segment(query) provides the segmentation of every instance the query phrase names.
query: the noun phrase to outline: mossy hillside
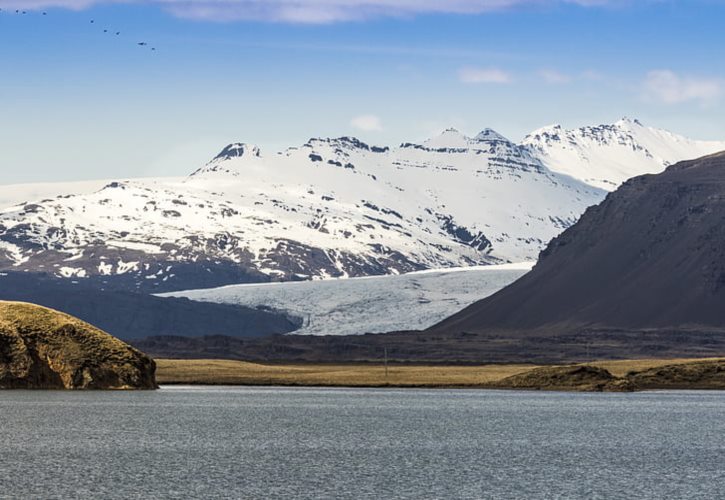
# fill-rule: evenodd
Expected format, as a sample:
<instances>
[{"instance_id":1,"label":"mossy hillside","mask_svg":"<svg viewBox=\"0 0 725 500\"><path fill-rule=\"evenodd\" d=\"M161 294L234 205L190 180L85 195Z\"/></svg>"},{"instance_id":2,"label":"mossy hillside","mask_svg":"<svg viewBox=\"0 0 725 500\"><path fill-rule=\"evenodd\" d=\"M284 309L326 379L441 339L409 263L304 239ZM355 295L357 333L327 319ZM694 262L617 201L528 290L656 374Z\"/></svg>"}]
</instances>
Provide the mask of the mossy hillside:
<instances>
[{"instance_id":1,"label":"mossy hillside","mask_svg":"<svg viewBox=\"0 0 725 500\"><path fill-rule=\"evenodd\" d=\"M0 388L63 388L102 389L155 388L155 363L139 351L95 327L63 313L35 305L15 302L0 302Z\"/></svg>"}]
</instances>

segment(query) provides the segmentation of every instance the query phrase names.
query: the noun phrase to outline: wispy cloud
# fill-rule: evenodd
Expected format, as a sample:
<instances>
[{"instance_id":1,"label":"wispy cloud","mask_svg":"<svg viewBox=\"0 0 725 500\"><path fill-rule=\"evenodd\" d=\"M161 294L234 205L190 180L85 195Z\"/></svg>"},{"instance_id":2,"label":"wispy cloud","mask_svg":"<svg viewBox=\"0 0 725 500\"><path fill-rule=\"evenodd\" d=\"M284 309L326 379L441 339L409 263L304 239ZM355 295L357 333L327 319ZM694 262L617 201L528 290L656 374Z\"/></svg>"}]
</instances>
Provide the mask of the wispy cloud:
<instances>
[{"instance_id":1,"label":"wispy cloud","mask_svg":"<svg viewBox=\"0 0 725 500\"><path fill-rule=\"evenodd\" d=\"M643 85L645 98L667 104L676 104L688 102L698 102L702 105L711 104L719 99L723 94L724 82L720 79L681 75L669 70L656 70L648 73Z\"/></svg>"},{"instance_id":2,"label":"wispy cloud","mask_svg":"<svg viewBox=\"0 0 725 500\"><path fill-rule=\"evenodd\" d=\"M592 69L584 71L581 75L581 78L588 81L599 81L604 80L605 76L601 73Z\"/></svg>"},{"instance_id":3,"label":"wispy cloud","mask_svg":"<svg viewBox=\"0 0 725 500\"><path fill-rule=\"evenodd\" d=\"M351 120L350 124L354 129L365 132L378 132L383 130L382 121L378 116L369 114L355 117Z\"/></svg>"},{"instance_id":4,"label":"wispy cloud","mask_svg":"<svg viewBox=\"0 0 725 500\"><path fill-rule=\"evenodd\" d=\"M159 6L180 17L218 21L233 21L244 20L312 24L319 24L362 20L386 17L407 17L424 14L479 14L519 7L545 7L557 4L573 4L585 7L592 7L623 3L627 0L0 0L0 7L32 9L57 7L75 9L82 9L96 4L127 3L145 4Z\"/></svg>"},{"instance_id":5,"label":"wispy cloud","mask_svg":"<svg viewBox=\"0 0 725 500\"><path fill-rule=\"evenodd\" d=\"M551 84L565 84L571 82L572 78L570 75L564 73L557 70L551 69L543 69L538 72L538 76L545 82Z\"/></svg>"},{"instance_id":6,"label":"wispy cloud","mask_svg":"<svg viewBox=\"0 0 725 500\"><path fill-rule=\"evenodd\" d=\"M505 84L510 83L514 80L511 74L499 68L488 68L464 67L459 70L458 75L460 82L468 84Z\"/></svg>"}]
</instances>

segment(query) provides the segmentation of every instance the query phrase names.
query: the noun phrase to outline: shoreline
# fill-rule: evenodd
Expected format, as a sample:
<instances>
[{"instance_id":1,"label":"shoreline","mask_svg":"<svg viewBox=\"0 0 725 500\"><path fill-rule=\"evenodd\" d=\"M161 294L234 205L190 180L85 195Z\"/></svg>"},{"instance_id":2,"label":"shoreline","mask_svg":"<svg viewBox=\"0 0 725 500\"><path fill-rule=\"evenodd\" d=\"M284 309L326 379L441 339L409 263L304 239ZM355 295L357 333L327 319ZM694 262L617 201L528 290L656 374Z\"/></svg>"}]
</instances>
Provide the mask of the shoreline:
<instances>
[{"instance_id":1,"label":"shoreline","mask_svg":"<svg viewBox=\"0 0 725 500\"><path fill-rule=\"evenodd\" d=\"M563 393L636 393L659 392L725 392L725 387L719 388L674 388L670 387L639 389L628 391L607 391L558 388L554 389L502 387L494 386L469 386L407 385L318 385L263 383L256 384L250 383L239 384L217 383L173 383L161 383L159 389L181 388L185 387L192 388L247 388L251 389L258 388L299 389L352 389L429 390L434 391L443 390L478 391L524 392Z\"/></svg>"}]
</instances>

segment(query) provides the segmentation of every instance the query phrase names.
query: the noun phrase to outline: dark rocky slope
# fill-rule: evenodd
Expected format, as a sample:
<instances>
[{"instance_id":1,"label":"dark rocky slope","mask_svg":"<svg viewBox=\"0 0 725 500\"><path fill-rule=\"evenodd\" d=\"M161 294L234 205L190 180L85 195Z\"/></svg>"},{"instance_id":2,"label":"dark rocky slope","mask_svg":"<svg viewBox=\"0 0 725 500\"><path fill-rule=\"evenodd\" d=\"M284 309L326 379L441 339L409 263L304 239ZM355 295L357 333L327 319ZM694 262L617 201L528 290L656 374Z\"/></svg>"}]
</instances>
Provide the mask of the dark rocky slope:
<instances>
[{"instance_id":1,"label":"dark rocky slope","mask_svg":"<svg viewBox=\"0 0 725 500\"><path fill-rule=\"evenodd\" d=\"M46 308L26 303L0 302L0 389L156 389L155 374L155 363L141 352L100 330L71 316Z\"/></svg>"},{"instance_id":2,"label":"dark rocky slope","mask_svg":"<svg viewBox=\"0 0 725 500\"><path fill-rule=\"evenodd\" d=\"M662 174L637 177L627 182L599 205L588 209L580 221L551 242L532 271L504 290L471 306L430 329L429 334L452 335L463 333L499 333L521 332L526 335L573 335L589 332L680 332L684 340L690 332L717 334L725 329L725 152L695 160L678 163Z\"/></svg>"}]
</instances>

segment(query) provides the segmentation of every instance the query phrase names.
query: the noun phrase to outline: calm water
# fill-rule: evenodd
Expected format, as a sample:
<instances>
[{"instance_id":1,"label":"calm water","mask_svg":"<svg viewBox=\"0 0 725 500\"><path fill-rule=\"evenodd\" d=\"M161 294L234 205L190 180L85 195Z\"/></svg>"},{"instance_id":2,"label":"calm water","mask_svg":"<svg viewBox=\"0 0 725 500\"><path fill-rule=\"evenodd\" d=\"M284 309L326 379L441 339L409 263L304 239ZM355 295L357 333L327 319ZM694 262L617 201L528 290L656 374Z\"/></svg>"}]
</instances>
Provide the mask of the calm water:
<instances>
[{"instance_id":1,"label":"calm water","mask_svg":"<svg viewBox=\"0 0 725 500\"><path fill-rule=\"evenodd\" d=\"M627 394L575 394L450 390L350 390L219 388L167 388L152 393L0 392L0 498L290 498L676 498L723 498L725 494L725 392L694 392Z\"/></svg>"}]
</instances>

